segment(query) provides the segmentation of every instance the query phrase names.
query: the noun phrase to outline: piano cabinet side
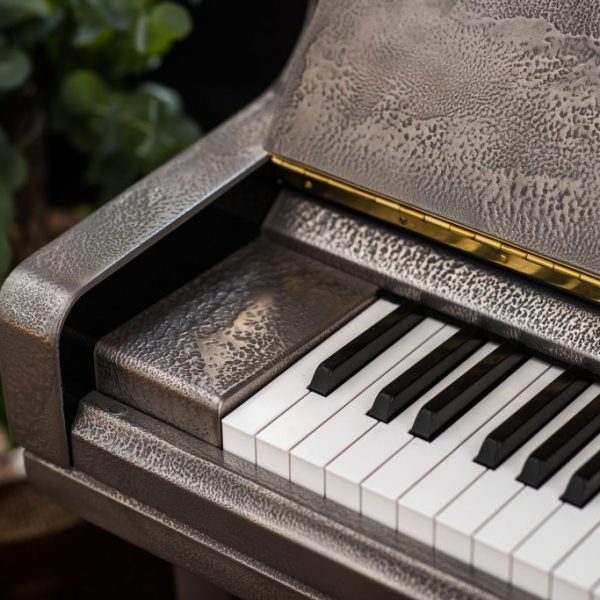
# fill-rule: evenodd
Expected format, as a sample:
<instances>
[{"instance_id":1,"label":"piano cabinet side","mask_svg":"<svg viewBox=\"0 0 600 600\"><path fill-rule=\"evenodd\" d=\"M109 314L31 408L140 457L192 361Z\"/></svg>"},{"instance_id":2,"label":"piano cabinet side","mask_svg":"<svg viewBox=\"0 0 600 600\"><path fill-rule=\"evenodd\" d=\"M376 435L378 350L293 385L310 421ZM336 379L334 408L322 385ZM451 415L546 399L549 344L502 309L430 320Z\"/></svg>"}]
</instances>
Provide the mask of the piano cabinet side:
<instances>
[{"instance_id":1,"label":"piano cabinet side","mask_svg":"<svg viewBox=\"0 0 600 600\"><path fill-rule=\"evenodd\" d=\"M453 598L457 600L524 600L530 597L486 575L478 573L407 538L244 461L119 402L95 392L82 399L72 432L74 460L73 469L58 468L29 453L26 461L36 486L83 517L224 588L242 598L311 598L384 599Z\"/></svg>"},{"instance_id":2,"label":"piano cabinet side","mask_svg":"<svg viewBox=\"0 0 600 600\"><path fill-rule=\"evenodd\" d=\"M231 119L178 156L27 259L10 274L0 292L0 368L11 433L15 441L40 457L66 467L70 461L68 434L69 418L61 369L60 343L65 323L74 306L82 296L146 251L266 163L268 158L261 146L264 132L271 118L276 92L273 88Z\"/></svg>"}]
</instances>

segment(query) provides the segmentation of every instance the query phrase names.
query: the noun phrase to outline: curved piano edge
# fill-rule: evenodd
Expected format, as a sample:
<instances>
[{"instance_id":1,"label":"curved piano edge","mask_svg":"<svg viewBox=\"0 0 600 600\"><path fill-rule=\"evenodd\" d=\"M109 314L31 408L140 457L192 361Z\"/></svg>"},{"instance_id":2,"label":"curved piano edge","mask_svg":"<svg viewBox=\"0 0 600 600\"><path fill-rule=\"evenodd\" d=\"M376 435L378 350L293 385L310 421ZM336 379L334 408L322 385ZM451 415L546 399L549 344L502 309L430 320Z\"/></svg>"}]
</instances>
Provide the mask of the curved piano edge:
<instances>
[{"instance_id":1,"label":"curved piano edge","mask_svg":"<svg viewBox=\"0 0 600 600\"><path fill-rule=\"evenodd\" d=\"M263 225L265 235L298 251L411 299L467 322L477 324L504 337L519 340L536 352L582 367L600 376L600 323L598 306L559 292L495 266L487 264L454 250L437 245L384 223L312 198L296 191L286 190L278 197Z\"/></svg>"},{"instance_id":2,"label":"curved piano edge","mask_svg":"<svg viewBox=\"0 0 600 600\"><path fill-rule=\"evenodd\" d=\"M267 161L262 145L264 132L270 121L279 83L245 109L173 159L26 260L9 275L0 292L0 361L3 387L12 435L17 442L40 457L62 465L68 465L70 458L64 411L60 369L59 344L62 329L70 311L81 296L176 228Z\"/></svg>"},{"instance_id":3,"label":"curved piano edge","mask_svg":"<svg viewBox=\"0 0 600 600\"><path fill-rule=\"evenodd\" d=\"M293 597L326 598L413 598L436 597L477 600L530 598L499 582L471 570L381 526L219 450L134 409L94 392L81 401L72 433L74 468L69 470L51 465L36 456L28 455L28 474L37 487L85 518L174 563L216 583L226 582L232 592L244 598Z\"/></svg>"}]
</instances>

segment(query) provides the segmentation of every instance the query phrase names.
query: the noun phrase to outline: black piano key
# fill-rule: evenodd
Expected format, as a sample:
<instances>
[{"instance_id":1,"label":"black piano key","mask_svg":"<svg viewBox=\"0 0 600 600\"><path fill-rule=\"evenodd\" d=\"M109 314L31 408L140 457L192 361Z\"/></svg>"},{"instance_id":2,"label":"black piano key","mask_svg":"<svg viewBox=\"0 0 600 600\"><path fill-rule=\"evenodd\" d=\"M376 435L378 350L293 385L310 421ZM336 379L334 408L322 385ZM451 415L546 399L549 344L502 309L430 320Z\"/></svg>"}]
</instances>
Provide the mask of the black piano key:
<instances>
[{"instance_id":1,"label":"black piano key","mask_svg":"<svg viewBox=\"0 0 600 600\"><path fill-rule=\"evenodd\" d=\"M538 488L579 451L583 447L600 432L600 394L574 416L535 450L527 459L520 474L517 479L521 482L531 487Z\"/></svg>"},{"instance_id":2,"label":"black piano key","mask_svg":"<svg viewBox=\"0 0 600 600\"><path fill-rule=\"evenodd\" d=\"M426 316L416 311L416 304L409 302L405 302L397 308L329 357L318 366L308 387L312 391L326 396L333 391L423 320Z\"/></svg>"},{"instance_id":3,"label":"black piano key","mask_svg":"<svg viewBox=\"0 0 600 600\"><path fill-rule=\"evenodd\" d=\"M480 449L475 461L491 469L495 469L514 453L589 386L591 381L584 376L583 371L577 368L571 368L564 372L507 419L486 437Z\"/></svg>"},{"instance_id":4,"label":"black piano key","mask_svg":"<svg viewBox=\"0 0 600 600\"><path fill-rule=\"evenodd\" d=\"M525 351L518 348L514 343L509 342L501 345L422 407L418 413L410 433L427 441L432 441L442 433L526 361L529 357Z\"/></svg>"},{"instance_id":5,"label":"black piano key","mask_svg":"<svg viewBox=\"0 0 600 600\"><path fill-rule=\"evenodd\" d=\"M565 492L560 499L582 509L600 490L600 450L581 467L577 470L570 480Z\"/></svg>"},{"instance_id":6,"label":"black piano key","mask_svg":"<svg viewBox=\"0 0 600 600\"><path fill-rule=\"evenodd\" d=\"M477 327L467 327L460 330L380 391L367 415L386 423L390 421L409 406L483 345L486 340L484 335Z\"/></svg>"}]
</instances>

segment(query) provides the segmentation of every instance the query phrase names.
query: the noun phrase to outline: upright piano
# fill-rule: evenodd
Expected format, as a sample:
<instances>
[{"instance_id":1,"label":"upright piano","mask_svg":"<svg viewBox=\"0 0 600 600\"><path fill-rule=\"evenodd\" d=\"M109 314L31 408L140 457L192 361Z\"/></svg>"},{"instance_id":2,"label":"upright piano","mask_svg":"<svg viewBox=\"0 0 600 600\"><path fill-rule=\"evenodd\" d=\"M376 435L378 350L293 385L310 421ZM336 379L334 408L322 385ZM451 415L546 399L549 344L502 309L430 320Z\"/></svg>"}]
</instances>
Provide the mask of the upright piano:
<instances>
[{"instance_id":1,"label":"upright piano","mask_svg":"<svg viewBox=\"0 0 600 600\"><path fill-rule=\"evenodd\" d=\"M242 598L507 598L600 599L600 2L596 0L320 0L281 79L242 112L24 262L7 279L0 294L0 372L13 436L26 449L27 474L35 486L75 513Z\"/></svg>"}]
</instances>

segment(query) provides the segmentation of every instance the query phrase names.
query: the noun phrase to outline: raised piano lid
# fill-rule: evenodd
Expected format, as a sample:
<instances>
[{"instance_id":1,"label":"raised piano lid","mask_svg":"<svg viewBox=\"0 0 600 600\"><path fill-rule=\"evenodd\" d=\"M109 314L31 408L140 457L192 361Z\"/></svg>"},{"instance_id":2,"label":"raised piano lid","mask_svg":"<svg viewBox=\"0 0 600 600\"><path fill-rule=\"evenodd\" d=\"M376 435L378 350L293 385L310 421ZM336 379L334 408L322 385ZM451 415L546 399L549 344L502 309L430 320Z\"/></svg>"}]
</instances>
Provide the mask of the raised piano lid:
<instances>
[{"instance_id":1,"label":"raised piano lid","mask_svg":"<svg viewBox=\"0 0 600 600\"><path fill-rule=\"evenodd\" d=\"M321 0L291 64L286 89L265 146L290 172L295 183L403 226L598 302L600 296L600 3L596 0L522 2L518 0L355 0Z\"/></svg>"}]
</instances>

